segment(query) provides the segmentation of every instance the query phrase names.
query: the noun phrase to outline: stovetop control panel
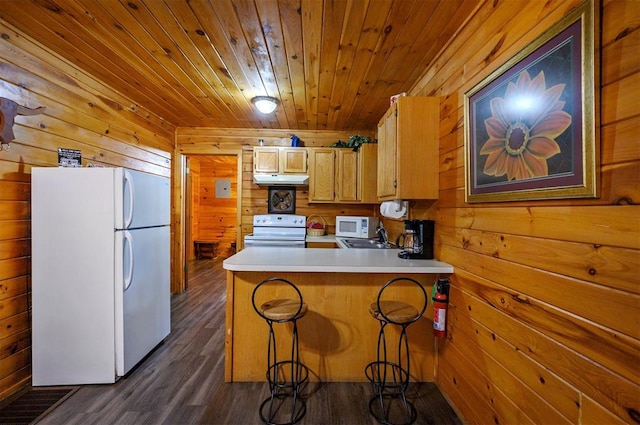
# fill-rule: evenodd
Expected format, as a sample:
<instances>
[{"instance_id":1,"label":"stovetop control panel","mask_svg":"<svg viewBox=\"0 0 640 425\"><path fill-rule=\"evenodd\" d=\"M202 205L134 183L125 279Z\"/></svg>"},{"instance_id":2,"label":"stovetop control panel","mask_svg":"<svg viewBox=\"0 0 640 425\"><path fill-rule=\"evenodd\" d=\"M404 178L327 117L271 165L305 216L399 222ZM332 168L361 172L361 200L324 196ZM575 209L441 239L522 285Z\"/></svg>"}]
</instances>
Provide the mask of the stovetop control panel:
<instances>
[{"instance_id":1,"label":"stovetop control panel","mask_svg":"<svg viewBox=\"0 0 640 425\"><path fill-rule=\"evenodd\" d=\"M254 215L253 220L253 225L263 227L306 227L306 216L298 215L283 215L267 214L265 215Z\"/></svg>"}]
</instances>

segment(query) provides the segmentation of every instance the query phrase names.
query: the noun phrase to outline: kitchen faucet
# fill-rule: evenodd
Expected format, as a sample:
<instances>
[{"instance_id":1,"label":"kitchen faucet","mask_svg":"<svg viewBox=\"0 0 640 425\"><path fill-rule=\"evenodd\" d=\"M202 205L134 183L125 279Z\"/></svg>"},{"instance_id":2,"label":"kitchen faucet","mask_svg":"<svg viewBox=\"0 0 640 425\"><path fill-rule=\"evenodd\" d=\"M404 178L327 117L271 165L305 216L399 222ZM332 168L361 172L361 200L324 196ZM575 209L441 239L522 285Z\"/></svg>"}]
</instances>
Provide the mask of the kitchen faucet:
<instances>
[{"instance_id":1,"label":"kitchen faucet","mask_svg":"<svg viewBox=\"0 0 640 425\"><path fill-rule=\"evenodd\" d=\"M377 233L379 237L380 242L384 244L388 244L388 234L385 228L384 227L382 222L379 222L378 226L376 230Z\"/></svg>"}]
</instances>

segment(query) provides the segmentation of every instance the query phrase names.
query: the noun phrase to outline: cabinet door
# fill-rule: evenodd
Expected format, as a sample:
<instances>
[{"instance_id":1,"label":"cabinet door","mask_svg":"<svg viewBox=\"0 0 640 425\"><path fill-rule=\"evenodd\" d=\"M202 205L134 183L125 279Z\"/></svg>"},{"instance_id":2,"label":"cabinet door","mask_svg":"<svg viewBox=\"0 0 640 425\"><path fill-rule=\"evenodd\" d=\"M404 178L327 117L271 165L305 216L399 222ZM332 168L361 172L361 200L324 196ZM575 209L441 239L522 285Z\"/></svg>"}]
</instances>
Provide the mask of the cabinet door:
<instances>
[{"instance_id":1,"label":"cabinet door","mask_svg":"<svg viewBox=\"0 0 640 425\"><path fill-rule=\"evenodd\" d=\"M309 202L333 202L335 198L335 149L329 148L308 148L309 176Z\"/></svg>"},{"instance_id":2,"label":"cabinet door","mask_svg":"<svg viewBox=\"0 0 640 425\"><path fill-rule=\"evenodd\" d=\"M439 99L435 97L405 97L398 100L396 119L396 141L395 145L396 153L396 178L395 195L396 199L438 199L439 191Z\"/></svg>"},{"instance_id":3,"label":"cabinet door","mask_svg":"<svg viewBox=\"0 0 640 425\"><path fill-rule=\"evenodd\" d=\"M337 184L336 197L338 202L351 202L359 200L359 195L357 190L358 186L358 153L357 153L350 149L337 149Z\"/></svg>"},{"instance_id":4,"label":"cabinet door","mask_svg":"<svg viewBox=\"0 0 640 425\"><path fill-rule=\"evenodd\" d=\"M396 165L397 167L396 152L397 124L396 118L397 104L389 109L378 125L378 162L377 160L378 169L377 194L379 198L392 197L396 194Z\"/></svg>"},{"instance_id":5,"label":"cabinet door","mask_svg":"<svg viewBox=\"0 0 640 425\"><path fill-rule=\"evenodd\" d=\"M279 151L278 147L254 147L254 172L267 173L279 173Z\"/></svg>"},{"instance_id":6,"label":"cabinet door","mask_svg":"<svg viewBox=\"0 0 640 425\"><path fill-rule=\"evenodd\" d=\"M377 173L378 151L378 145L369 143L361 146L358 152L358 200L363 203L379 203L377 195Z\"/></svg>"},{"instance_id":7,"label":"cabinet door","mask_svg":"<svg viewBox=\"0 0 640 425\"><path fill-rule=\"evenodd\" d=\"M299 148L283 148L280 152L280 158L281 162L280 167L282 173L307 173L307 150L304 148L297 147Z\"/></svg>"}]
</instances>

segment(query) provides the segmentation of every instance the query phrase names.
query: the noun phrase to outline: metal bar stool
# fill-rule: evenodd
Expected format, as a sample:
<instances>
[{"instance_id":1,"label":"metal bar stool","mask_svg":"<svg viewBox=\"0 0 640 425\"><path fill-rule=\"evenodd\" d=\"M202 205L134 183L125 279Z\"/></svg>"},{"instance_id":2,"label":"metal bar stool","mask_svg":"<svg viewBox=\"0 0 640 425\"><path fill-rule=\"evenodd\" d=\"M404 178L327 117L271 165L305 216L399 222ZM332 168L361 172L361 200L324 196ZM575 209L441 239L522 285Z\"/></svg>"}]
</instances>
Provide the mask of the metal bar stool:
<instances>
[{"instance_id":1,"label":"metal bar stool","mask_svg":"<svg viewBox=\"0 0 640 425\"><path fill-rule=\"evenodd\" d=\"M410 356L407 332L407 327L421 318L427 307L428 298L424 287L414 279L401 277L389 281L379 290L376 302L370 303L369 312L380 324L377 347L377 357L376 361L369 363L365 368L366 377L372 384L374 395L369 403L369 410L378 422L387 425L405 425L412 424L416 419L417 413L412 403L407 400L406 393L410 376ZM420 289L424 299L420 310L412 305L404 302L383 300L383 294L389 287L402 283L415 285ZM398 342L397 357L395 362L388 360L385 330L388 324L401 326L401 331ZM392 411L392 406L398 401L402 402L400 412ZM406 364L402 361L406 357Z\"/></svg>"},{"instance_id":2,"label":"metal bar stool","mask_svg":"<svg viewBox=\"0 0 640 425\"><path fill-rule=\"evenodd\" d=\"M297 320L301 318L306 314L308 307L303 301L302 294L294 284L284 279L273 277L262 281L256 286L252 294L252 304L257 314L265 320L269 327L269 336L266 377L270 387L270 396L261 403L259 414L262 421L269 425L285 425L294 424L300 421L306 413L306 402L301 396L301 387L308 379L308 368L299 361L299 346L297 326ZM293 322L291 354L290 360L278 360L276 339L273 324ZM260 288L267 284L291 287L295 292L297 299L274 299L264 302L260 306L256 306L256 295ZM291 402L288 407L286 401Z\"/></svg>"}]
</instances>

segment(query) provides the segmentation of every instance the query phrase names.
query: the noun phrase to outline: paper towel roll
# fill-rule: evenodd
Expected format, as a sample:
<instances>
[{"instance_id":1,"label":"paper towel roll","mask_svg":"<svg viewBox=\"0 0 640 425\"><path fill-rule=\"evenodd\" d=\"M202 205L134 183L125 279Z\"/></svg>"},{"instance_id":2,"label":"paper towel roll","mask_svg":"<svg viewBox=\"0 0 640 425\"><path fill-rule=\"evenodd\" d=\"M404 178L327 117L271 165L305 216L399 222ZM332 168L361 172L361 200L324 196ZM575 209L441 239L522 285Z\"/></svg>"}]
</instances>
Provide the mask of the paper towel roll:
<instances>
[{"instance_id":1,"label":"paper towel roll","mask_svg":"<svg viewBox=\"0 0 640 425\"><path fill-rule=\"evenodd\" d=\"M392 201L386 201L381 203L380 208L380 213L385 217L397 219L401 218L406 215L407 211L407 202L400 200L396 200Z\"/></svg>"}]
</instances>

